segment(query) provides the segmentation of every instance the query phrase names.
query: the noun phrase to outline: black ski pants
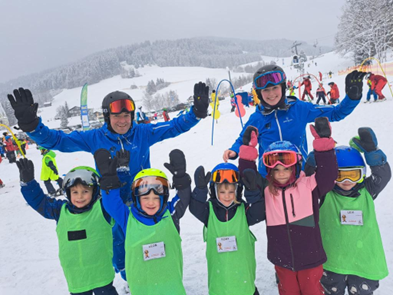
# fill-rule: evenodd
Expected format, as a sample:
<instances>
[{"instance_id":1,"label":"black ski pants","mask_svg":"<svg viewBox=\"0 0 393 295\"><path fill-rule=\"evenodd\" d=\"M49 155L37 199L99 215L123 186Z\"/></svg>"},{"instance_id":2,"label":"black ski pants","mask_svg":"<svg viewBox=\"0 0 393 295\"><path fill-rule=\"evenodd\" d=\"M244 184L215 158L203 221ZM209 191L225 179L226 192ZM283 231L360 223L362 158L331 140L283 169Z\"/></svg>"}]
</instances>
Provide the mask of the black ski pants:
<instances>
[{"instance_id":1,"label":"black ski pants","mask_svg":"<svg viewBox=\"0 0 393 295\"><path fill-rule=\"evenodd\" d=\"M94 291L94 294L97 295L118 295L118 293L113 285L113 282L111 282L111 283L107 285L102 287L96 288L92 290L80 293L71 293L71 295L92 295Z\"/></svg>"}]
</instances>

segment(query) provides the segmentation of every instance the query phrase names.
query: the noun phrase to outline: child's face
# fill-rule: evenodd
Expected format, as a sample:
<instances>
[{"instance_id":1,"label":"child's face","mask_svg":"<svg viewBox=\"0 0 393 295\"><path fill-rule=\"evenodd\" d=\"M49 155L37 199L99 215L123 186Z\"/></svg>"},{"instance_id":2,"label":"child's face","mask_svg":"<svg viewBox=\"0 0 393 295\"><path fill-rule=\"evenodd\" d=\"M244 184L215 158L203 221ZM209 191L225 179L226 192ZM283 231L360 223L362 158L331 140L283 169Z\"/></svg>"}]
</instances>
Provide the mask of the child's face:
<instances>
[{"instance_id":1,"label":"child's face","mask_svg":"<svg viewBox=\"0 0 393 295\"><path fill-rule=\"evenodd\" d=\"M280 84L274 86L268 87L264 89L261 90L260 89L263 100L268 104L272 106L278 104L282 97L282 89Z\"/></svg>"},{"instance_id":2,"label":"child's face","mask_svg":"<svg viewBox=\"0 0 393 295\"><path fill-rule=\"evenodd\" d=\"M86 206L91 202L93 194L93 187L86 186L81 184L77 184L77 185L71 187L70 190L70 195L71 203L78 208L82 208Z\"/></svg>"},{"instance_id":3,"label":"child's face","mask_svg":"<svg viewBox=\"0 0 393 295\"><path fill-rule=\"evenodd\" d=\"M217 192L218 196L217 196L219 200L223 205L227 207L231 205L234 201L236 197L236 186L233 184L223 183L225 184L218 184L217 188Z\"/></svg>"},{"instance_id":4,"label":"child's face","mask_svg":"<svg viewBox=\"0 0 393 295\"><path fill-rule=\"evenodd\" d=\"M282 184L286 184L289 180L291 176L292 172L292 167L285 168L285 167L279 164L277 166L272 169L272 175L275 180L279 183Z\"/></svg>"},{"instance_id":5,"label":"child's face","mask_svg":"<svg viewBox=\"0 0 393 295\"><path fill-rule=\"evenodd\" d=\"M152 191L150 191L150 193L146 195L141 196L140 198L140 202L141 208L145 213L149 215L153 215L157 213L160 208L161 204L161 200L159 195L157 195Z\"/></svg>"},{"instance_id":6,"label":"child's face","mask_svg":"<svg viewBox=\"0 0 393 295\"><path fill-rule=\"evenodd\" d=\"M345 181L338 183L337 181L337 185L343 190L348 191L352 189L352 188L357 184L347 180L343 180Z\"/></svg>"}]
</instances>

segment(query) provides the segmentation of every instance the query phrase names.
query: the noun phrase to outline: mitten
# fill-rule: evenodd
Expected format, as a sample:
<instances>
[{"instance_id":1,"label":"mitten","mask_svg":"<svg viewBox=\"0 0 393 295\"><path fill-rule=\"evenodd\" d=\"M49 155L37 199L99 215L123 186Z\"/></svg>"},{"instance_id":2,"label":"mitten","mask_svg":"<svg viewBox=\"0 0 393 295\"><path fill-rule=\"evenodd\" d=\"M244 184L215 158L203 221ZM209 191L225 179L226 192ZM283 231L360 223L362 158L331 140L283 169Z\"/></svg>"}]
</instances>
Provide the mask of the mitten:
<instances>
[{"instance_id":1,"label":"mitten","mask_svg":"<svg viewBox=\"0 0 393 295\"><path fill-rule=\"evenodd\" d=\"M248 126L246 130L243 135L243 144L239 149L239 158L242 159L250 161L254 161L256 160L258 156L258 152L256 148L255 147L258 143L258 130L256 127L252 126Z\"/></svg>"},{"instance_id":2,"label":"mitten","mask_svg":"<svg viewBox=\"0 0 393 295\"><path fill-rule=\"evenodd\" d=\"M209 184L211 177L211 172L207 172L206 176L205 173L204 168L203 166L199 166L196 170L194 176L195 184L197 188L202 189L206 189L208 184Z\"/></svg>"},{"instance_id":3,"label":"mitten","mask_svg":"<svg viewBox=\"0 0 393 295\"><path fill-rule=\"evenodd\" d=\"M356 70L347 75L345 79L345 89L346 93L350 99L355 100L360 100L362 96L363 79L366 74L365 72L359 72Z\"/></svg>"},{"instance_id":4,"label":"mitten","mask_svg":"<svg viewBox=\"0 0 393 295\"><path fill-rule=\"evenodd\" d=\"M27 89L19 88L19 90L16 89L13 91L14 95L8 94L7 96L12 108L14 109L14 114L18 121L19 128L25 132L29 132L34 131L37 126L39 122L37 115L38 103L34 103L34 101L31 92Z\"/></svg>"},{"instance_id":5,"label":"mitten","mask_svg":"<svg viewBox=\"0 0 393 295\"><path fill-rule=\"evenodd\" d=\"M193 95L194 100L194 104L193 111L196 117L199 118L204 118L207 116L207 112L209 104L209 87L204 83L200 82L194 85L194 97Z\"/></svg>"},{"instance_id":6,"label":"mitten","mask_svg":"<svg viewBox=\"0 0 393 295\"><path fill-rule=\"evenodd\" d=\"M367 127L363 127L358 129L359 136L353 137L350 141L350 146L356 149L360 152L364 153L366 160L367 164L371 166L377 166L386 163L387 159L386 155L382 151L378 149L378 142L376 136L374 132L371 128Z\"/></svg>"},{"instance_id":7,"label":"mitten","mask_svg":"<svg viewBox=\"0 0 393 295\"><path fill-rule=\"evenodd\" d=\"M98 169L101 176L100 181L100 188L108 192L111 189L116 189L121 187L121 183L118 177L117 172L117 166L118 166L116 157L112 159L109 151L105 149L98 149L94 154L94 158L96 162L97 169Z\"/></svg>"},{"instance_id":8,"label":"mitten","mask_svg":"<svg viewBox=\"0 0 393 295\"><path fill-rule=\"evenodd\" d=\"M190 177L186 172L186 162L184 154L181 150L176 149L171 151L169 155L170 161L170 163L164 163L164 166L170 171L173 176L173 185L177 190L181 190L186 188L190 186L191 182L191 178Z\"/></svg>"},{"instance_id":9,"label":"mitten","mask_svg":"<svg viewBox=\"0 0 393 295\"><path fill-rule=\"evenodd\" d=\"M34 179L34 165L32 161L27 159L28 158L23 158L16 162L20 175L20 181L24 183L27 183Z\"/></svg>"},{"instance_id":10,"label":"mitten","mask_svg":"<svg viewBox=\"0 0 393 295\"><path fill-rule=\"evenodd\" d=\"M335 141L331 138L331 127L327 117L319 117L315 119L315 127L314 125L310 125L310 129L312 134L314 137L313 146L315 151L327 151L333 149L335 145Z\"/></svg>"}]
</instances>

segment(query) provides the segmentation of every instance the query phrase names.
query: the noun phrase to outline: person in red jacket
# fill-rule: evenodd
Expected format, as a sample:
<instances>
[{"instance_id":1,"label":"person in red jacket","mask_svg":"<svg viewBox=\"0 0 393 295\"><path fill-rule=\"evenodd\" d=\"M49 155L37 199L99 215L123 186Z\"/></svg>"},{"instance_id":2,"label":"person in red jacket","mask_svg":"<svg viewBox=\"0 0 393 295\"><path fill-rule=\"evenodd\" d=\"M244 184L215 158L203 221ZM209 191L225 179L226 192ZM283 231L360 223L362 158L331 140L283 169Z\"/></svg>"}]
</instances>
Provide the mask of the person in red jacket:
<instances>
[{"instance_id":1,"label":"person in red jacket","mask_svg":"<svg viewBox=\"0 0 393 295\"><path fill-rule=\"evenodd\" d=\"M3 188L5 185L1 179L0 180L0 188Z\"/></svg>"},{"instance_id":2,"label":"person in red jacket","mask_svg":"<svg viewBox=\"0 0 393 295\"><path fill-rule=\"evenodd\" d=\"M385 96L382 94L382 90L385 86L387 83L387 79L384 77L380 75L376 75L370 72L366 76L367 79L371 81L371 90L374 90L375 92L378 96L378 101L382 101L386 100Z\"/></svg>"},{"instance_id":3,"label":"person in red jacket","mask_svg":"<svg viewBox=\"0 0 393 295\"><path fill-rule=\"evenodd\" d=\"M306 76L308 77L303 77L303 81L300 86L302 86L304 85L305 87L301 100L305 101L304 100L304 98L306 94L311 97L312 101L313 99L313 97L311 93L312 87L310 79L310 76Z\"/></svg>"},{"instance_id":4,"label":"person in red jacket","mask_svg":"<svg viewBox=\"0 0 393 295\"><path fill-rule=\"evenodd\" d=\"M170 119L169 115L167 111L167 109L163 109L163 110L162 114L165 122L169 121Z\"/></svg>"},{"instance_id":5,"label":"person in red jacket","mask_svg":"<svg viewBox=\"0 0 393 295\"><path fill-rule=\"evenodd\" d=\"M330 95L329 105L330 104L335 104L337 103L340 96L338 86L333 82L328 83L328 84L331 88L329 92L326 94Z\"/></svg>"}]
</instances>

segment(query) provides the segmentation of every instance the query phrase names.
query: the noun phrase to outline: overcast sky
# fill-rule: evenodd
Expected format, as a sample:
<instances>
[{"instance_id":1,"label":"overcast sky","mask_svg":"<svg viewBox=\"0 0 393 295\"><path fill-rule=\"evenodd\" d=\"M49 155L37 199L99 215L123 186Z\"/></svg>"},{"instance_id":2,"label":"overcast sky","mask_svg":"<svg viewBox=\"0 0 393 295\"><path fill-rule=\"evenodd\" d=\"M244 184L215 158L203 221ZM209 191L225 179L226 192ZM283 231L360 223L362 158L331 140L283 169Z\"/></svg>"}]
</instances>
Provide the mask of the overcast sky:
<instances>
[{"instance_id":1,"label":"overcast sky","mask_svg":"<svg viewBox=\"0 0 393 295\"><path fill-rule=\"evenodd\" d=\"M0 83L13 78L72 62L98 51L123 45L127 45L148 40L174 39L207 36L227 37L254 40L279 39L302 40L314 45L316 39L321 45L333 45L334 37L345 0L216 0L68 0L64 1L54 0L0 0Z\"/></svg>"}]
</instances>

